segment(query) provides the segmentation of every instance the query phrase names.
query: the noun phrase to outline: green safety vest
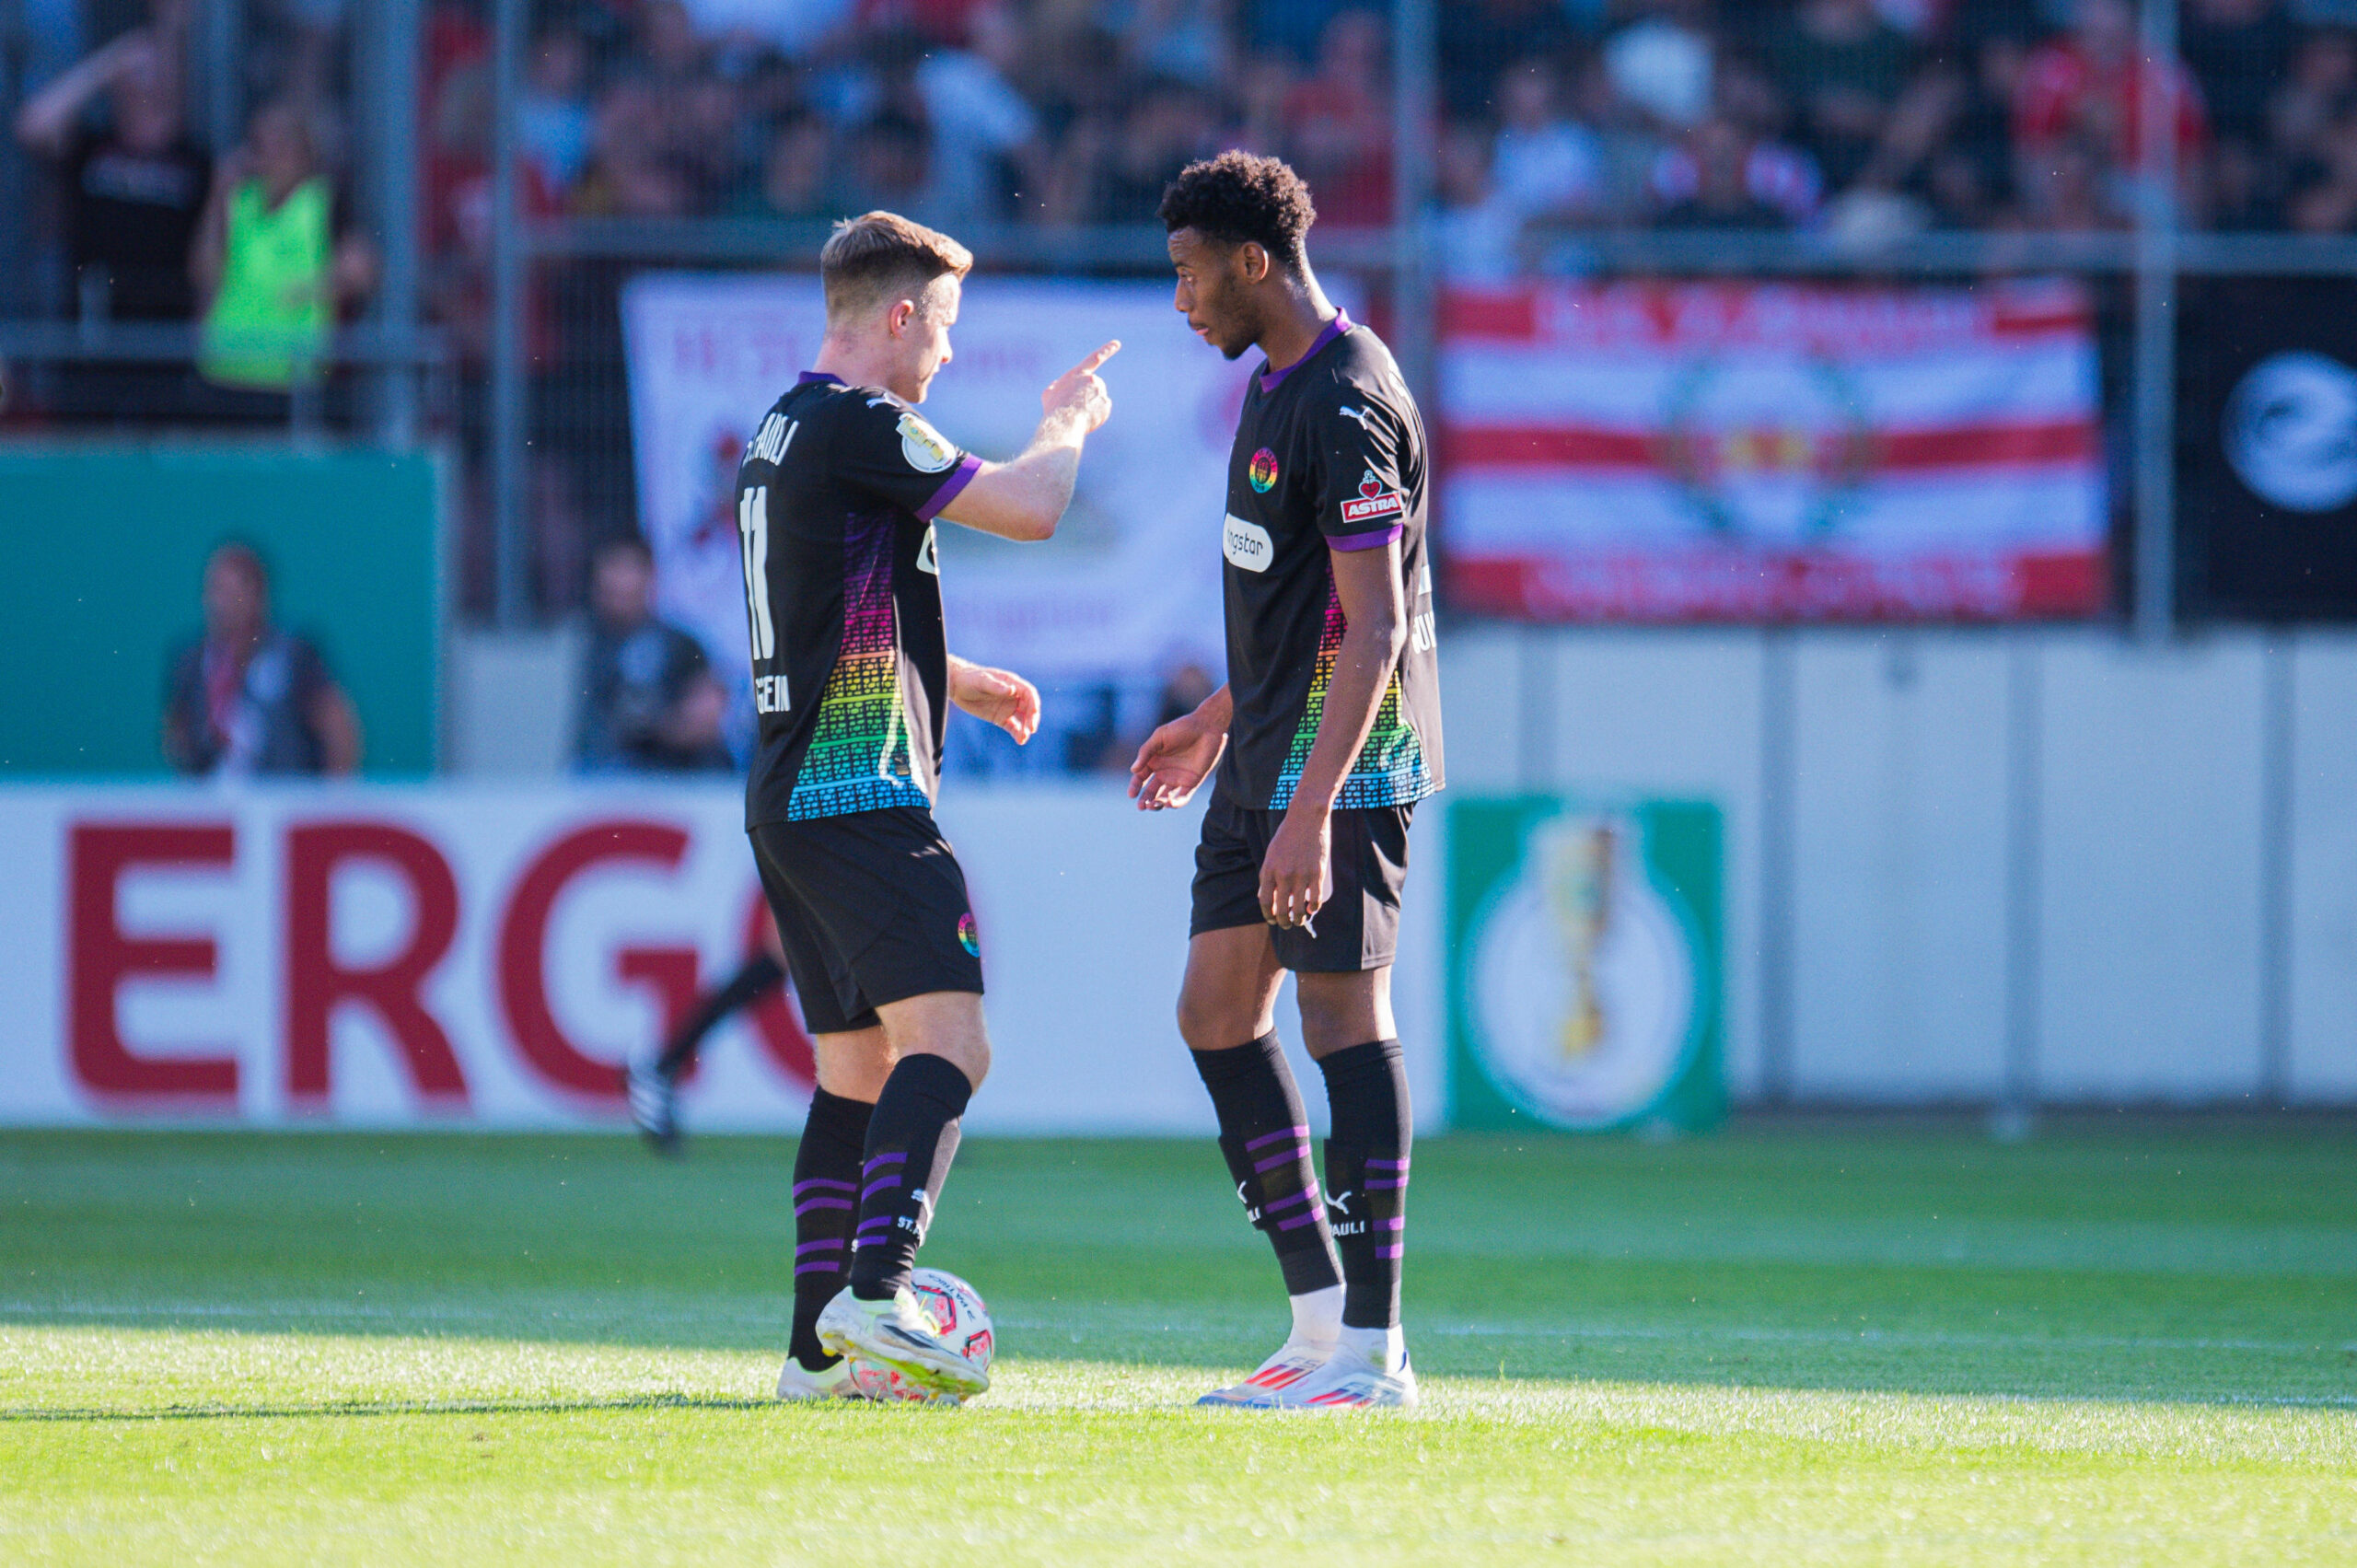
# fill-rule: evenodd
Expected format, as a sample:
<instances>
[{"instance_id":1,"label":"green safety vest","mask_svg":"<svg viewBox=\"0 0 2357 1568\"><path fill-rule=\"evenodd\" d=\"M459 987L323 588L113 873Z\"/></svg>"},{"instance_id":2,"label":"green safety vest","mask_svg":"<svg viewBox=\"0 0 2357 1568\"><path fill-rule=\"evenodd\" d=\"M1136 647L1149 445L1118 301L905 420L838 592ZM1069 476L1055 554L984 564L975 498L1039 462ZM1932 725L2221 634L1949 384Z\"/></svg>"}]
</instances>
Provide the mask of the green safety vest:
<instances>
[{"instance_id":1,"label":"green safety vest","mask_svg":"<svg viewBox=\"0 0 2357 1568\"><path fill-rule=\"evenodd\" d=\"M205 316L204 377L225 386L282 390L319 374L318 355L332 323L328 290L332 256L330 183L316 176L297 186L274 210L267 206L263 183L252 179L238 186L229 201L221 285Z\"/></svg>"}]
</instances>

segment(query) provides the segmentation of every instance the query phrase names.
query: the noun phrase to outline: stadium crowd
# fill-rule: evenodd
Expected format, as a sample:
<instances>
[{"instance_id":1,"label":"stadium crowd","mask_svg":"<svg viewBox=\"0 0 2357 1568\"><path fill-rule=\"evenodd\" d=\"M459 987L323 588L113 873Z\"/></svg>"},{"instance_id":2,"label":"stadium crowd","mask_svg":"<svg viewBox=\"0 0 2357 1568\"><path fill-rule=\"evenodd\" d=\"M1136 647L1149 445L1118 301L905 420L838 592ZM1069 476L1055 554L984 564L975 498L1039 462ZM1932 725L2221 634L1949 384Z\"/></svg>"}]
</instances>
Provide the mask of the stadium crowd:
<instances>
[{"instance_id":1,"label":"stadium crowd","mask_svg":"<svg viewBox=\"0 0 2357 1568\"><path fill-rule=\"evenodd\" d=\"M2182 0L2180 60L2142 64L2132 0L1465 0L1443 7L1441 156L1449 234L1465 267L1516 265L1532 226L1907 229L2101 228L2129 222L2147 95L2166 99L2190 222L2220 227L2345 231L2357 225L2357 10L2348 0ZM1279 152L1309 175L1329 228L1378 226L1392 215L1392 100L1386 9L1349 0L571 0L536 12L523 116L533 210L548 216L830 215L882 204L946 226L1147 222L1164 181L1183 160L1233 145ZM480 13L449 0L435 15L433 128L446 236L459 232L485 145L488 36Z\"/></svg>"}]
</instances>

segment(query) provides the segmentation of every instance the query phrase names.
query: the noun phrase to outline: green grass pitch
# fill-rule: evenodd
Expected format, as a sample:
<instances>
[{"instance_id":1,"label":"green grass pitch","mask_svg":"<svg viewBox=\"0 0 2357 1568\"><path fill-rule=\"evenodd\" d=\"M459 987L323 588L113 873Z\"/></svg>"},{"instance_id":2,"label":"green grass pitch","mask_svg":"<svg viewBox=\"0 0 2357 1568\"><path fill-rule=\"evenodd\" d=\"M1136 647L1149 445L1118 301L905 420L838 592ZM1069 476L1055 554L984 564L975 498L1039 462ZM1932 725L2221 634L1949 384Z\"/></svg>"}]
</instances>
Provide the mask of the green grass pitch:
<instances>
[{"instance_id":1,"label":"green grass pitch","mask_svg":"<svg viewBox=\"0 0 2357 1568\"><path fill-rule=\"evenodd\" d=\"M1282 1325L1278 1283L1206 1143L968 1142L926 1258L969 1275L991 1300L1003 1330L997 1388L965 1411L784 1407L764 1400L783 1350L790 1144L706 1138L667 1165L621 1137L14 1133L0 1137L0 1560L11 1562L973 1562L2357 1563L2357 1143L2348 1128L2080 1124L2001 1146L1956 1126L1756 1127L1689 1142L1430 1139L1418 1148L1406 1305L1428 1402L1418 1416L1278 1417L1188 1409L1192 1396L1271 1349Z\"/></svg>"}]
</instances>

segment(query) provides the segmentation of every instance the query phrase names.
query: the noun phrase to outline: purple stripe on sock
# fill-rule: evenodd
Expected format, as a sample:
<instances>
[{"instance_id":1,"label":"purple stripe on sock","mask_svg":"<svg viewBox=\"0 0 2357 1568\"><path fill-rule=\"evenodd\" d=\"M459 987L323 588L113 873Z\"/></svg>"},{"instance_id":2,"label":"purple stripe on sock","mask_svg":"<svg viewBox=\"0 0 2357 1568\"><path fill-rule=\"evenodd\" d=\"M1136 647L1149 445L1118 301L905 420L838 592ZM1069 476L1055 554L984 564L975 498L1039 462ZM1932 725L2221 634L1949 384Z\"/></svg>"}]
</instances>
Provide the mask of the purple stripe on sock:
<instances>
[{"instance_id":1,"label":"purple stripe on sock","mask_svg":"<svg viewBox=\"0 0 2357 1568\"><path fill-rule=\"evenodd\" d=\"M862 1193L863 1203L880 1192L898 1189L901 1184L901 1178L897 1175L878 1179L867 1186Z\"/></svg>"},{"instance_id":2,"label":"purple stripe on sock","mask_svg":"<svg viewBox=\"0 0 2357 1568\"><path fill-rule=\"evenodd\" d=\"M906 1151L882 1155L866 1162L863 1170L863 1176L871 1175L880 1167L890 1165L904 1164L908 1157Z\"/></svg>"},{"instance_id":3,"label":"purple stripe on sock","mask_svg":"<svg viewBox=\"0 0 2357 1568\"><path fill-rule=\"evenodd\" d=\"M856 1191L856 1182L822 1179L812 1179L794 1184L791 1193L797 1198L807 1191L824 1190L848 1192Z\"/></svg>"},{"instance_id":4,"label":"purple stripe on sock","mask_svg":"<svg viewBox=\"0 0 2357 1568\"><path fill-rule=\"evenodd\" d=\"M853 1211L857 1206L848 1198L819 1198L810 1200L796 1205L794 1212L797 1217L815 1211L830 1210Z\"/></svg>"},{"instance_id":5,"label":"purple stripe on sock","mask_svg":"<svg viewBox=\"0 0 2357 1568\"><path fill-rule=\"evenodd\" d=\"M888 1229L893 1223L894 1215L879 1215L862 1222L854 1235L864 1237L871 1229Z\"/></svg>"},{"instance_id":6,"label":"purple stripe on sock","mask_svg":"<svg viewBox=\"0 0 2357 1568\"><path fill-rule=\"evenodd\" d=\"M1297 1204L1315 1202L1318 1196L1317 1185L1313 1183L1305 1190L1268 1202L1263 1206L1264 1213L1271 1213Z\"/></svg>"},{"instance_id":7,"label":"purple stripe on sock","mask_svg":"<svg viewBox=\"0 0 2357 1568\"><path fill-rule=\"evenodd\" d=\"M1306 1144L1296 1144L1293 1149L1285 1153L1257 1163L1253 1168L1257 1175L1306 1159L1308 1152Z\"/></svg>"},{"instance_id":8,"label":"purple stripe on sock","mask_svg":"<svg viewBox=\"0 0 2357 1568\"><path fill-rule=\"evenodd\" d=\"M1374 1222L1376 1228L1396 1231L1404 1229L1404 1216L1394 1216L1387 1218L1378 1219Z\"/></svg>"},{"instance_id":9,"label":"purple stripe on sock","mask_svg":"<svg viewBox=\"0 0 2357 1568\"><path fill-rule=\"evenodd\" d=\"M1297 1141L1306 1139L1311 1129L1305 1125L1283 1130L1247 1142L1244 1147L1248 1153L1253 1151L1276 1141L1289 1137Z\"/></svg>"},{"instance_id":10,"label":"purple stripe on sock","mask_svg":"<svg viewBox=\"0 0 2357 1568\"><path fill-rule=\"evenodd\" d=\"M797 1258L804 1254L816 1251L842 1250L845 1244L842 1238L827 1238L801 1244L796 1247L795 1253Z\"/></svg>"},{"instance_id":11,"label":"purple stripe on sock","mask_svg":"<svg viewBox=\"0 0 2357 1568\"><path fill-rule=\"evenodd\" d=\"M1402 1177L1397 1179L1376 1179L1366 1180L1363 1184L1363 1189L1369 1191L1403 1189L1407 1184L1407 1179Z\"/></svg>"},{"instance_id":12,"label":"purple stripe on sock","mask_svg":"<svg viewBox=\"0 0 2357 1568\"><path fill-rule=\"evenodd\" d=\"M1406 1170L1410 1165L1410 1159L1404 1157L1394 1160L1370 1158L1363 1162L1367 1169L1382 1168L1387 1169Z\"/></svg>"},{"instance_id":13,"label":"purple stripe on sock","mask_svg":"<svg viewBox=\"0 0 2357 1568\"><path fill-rule=\"evenodd\" d=\"M842 1265L832 1261L820 1261L798 1265L794 1272L795 1277L811 1272L835 1273L841 1272Z\"/></svg>"},{"instance_id":14,"label":"purple stripe on sock","mask_svg":"<svg viewBox=\"0 0 2357 1568\"><path fill-rule=\"evenodd\" d=\"M1387 1260L1398 1260L1402 1257L1403 1248L1401 1244L1393 1244L1378 1247L1376 1250L1377 1258Z\"/></svg>"},{"instance_id":15,"label":"purple stripe on sock","mask_svg":"<svg viewBox=\"0 0 2357 1568\"><path fill-rule=\"evenodd\" d=\"M1277 1228L1281 1231L1289 1231L1305 1225L1313 1224L1322 1217L1320 1211L1314 1210L1285 1220L1280 1223Z\"/></svg>"}]
</instances>

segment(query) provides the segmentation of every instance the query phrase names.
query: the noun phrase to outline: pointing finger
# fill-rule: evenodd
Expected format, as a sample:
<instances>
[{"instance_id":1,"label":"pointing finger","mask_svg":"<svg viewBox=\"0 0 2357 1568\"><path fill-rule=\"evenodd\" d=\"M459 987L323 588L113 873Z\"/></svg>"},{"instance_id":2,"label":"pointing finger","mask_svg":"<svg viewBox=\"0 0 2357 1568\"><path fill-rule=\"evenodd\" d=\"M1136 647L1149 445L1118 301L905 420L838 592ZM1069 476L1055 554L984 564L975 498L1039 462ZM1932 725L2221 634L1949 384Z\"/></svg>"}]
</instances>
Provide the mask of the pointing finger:
<instances>
[{"instance_id":1,"label":"pointing finger","mask_svg":"<svg viewBox=\"0 0 2357 1568\"><path fill-rule=\"evenodd\" d=\"M1087 357L1075 368L1084 375L1094 373L1121 348L1120 340L1109 340Z\"/></svg>"}]
</instances>

